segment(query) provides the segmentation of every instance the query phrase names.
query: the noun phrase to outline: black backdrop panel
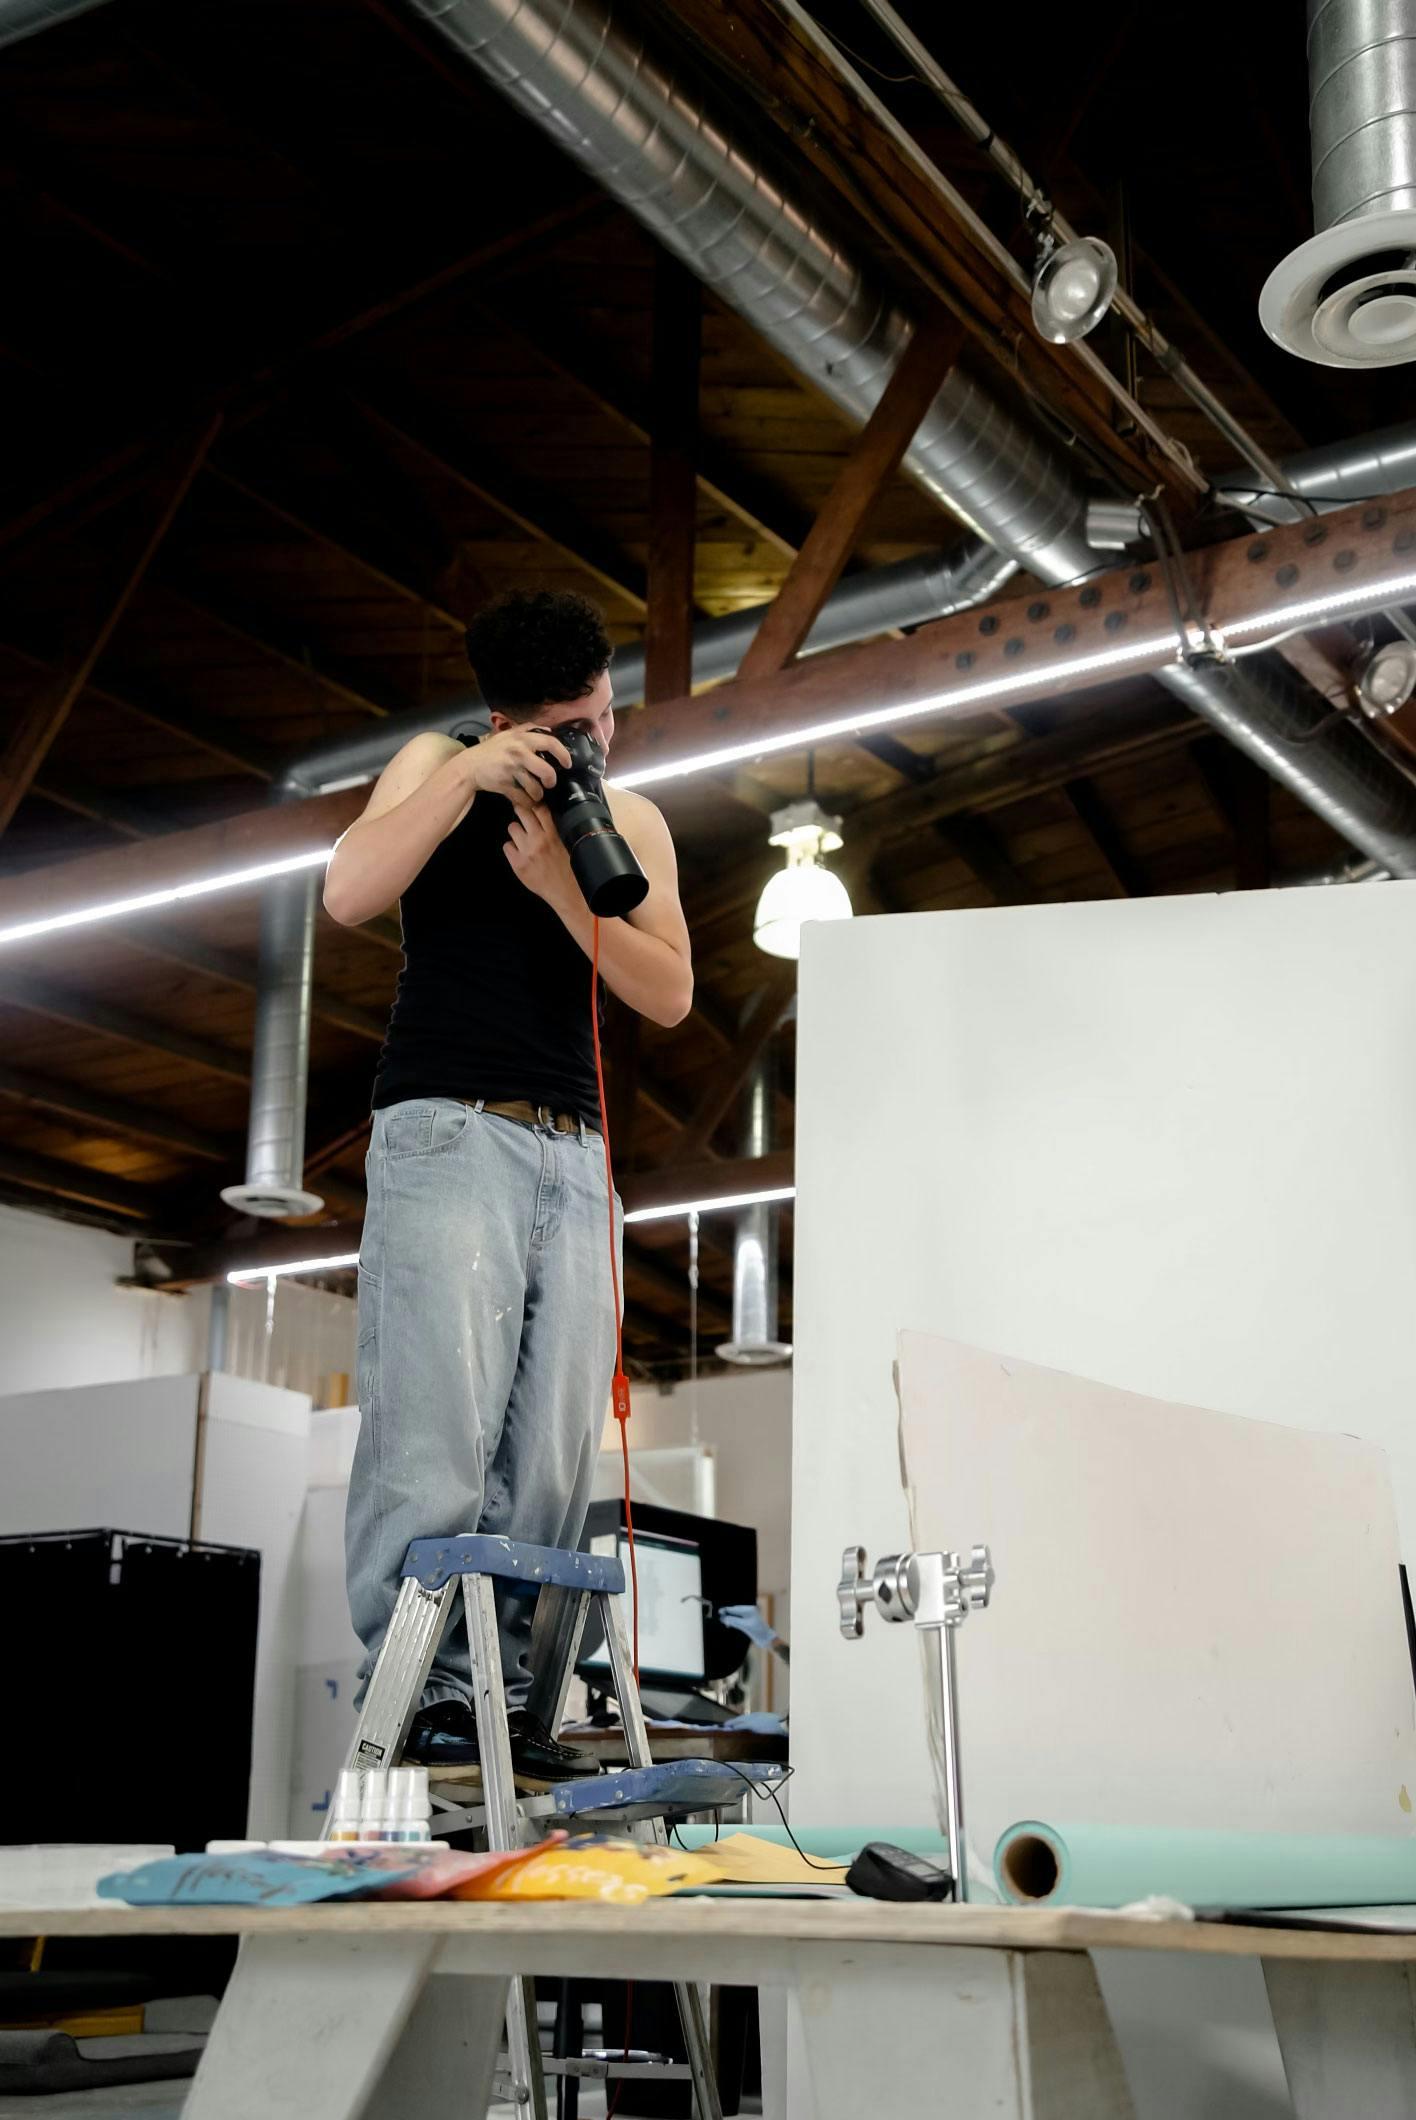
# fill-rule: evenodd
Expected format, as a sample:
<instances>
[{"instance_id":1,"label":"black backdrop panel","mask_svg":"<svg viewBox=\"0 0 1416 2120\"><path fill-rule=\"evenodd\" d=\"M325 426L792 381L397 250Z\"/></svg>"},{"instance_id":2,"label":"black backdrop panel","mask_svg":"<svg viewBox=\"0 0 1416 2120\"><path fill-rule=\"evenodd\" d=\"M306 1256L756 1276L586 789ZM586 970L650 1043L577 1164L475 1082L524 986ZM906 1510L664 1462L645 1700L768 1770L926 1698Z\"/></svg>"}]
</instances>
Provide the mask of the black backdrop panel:
<instances>
[{"instance_id":1,"label":"black backdrop panel","mask_svg":"<svg viewBox=\"0 0 1416 2120\"><path fill-rule=\"evenodd\" d=\"M248 1802L260 1570L258 1552L99 1530L0 1539L0 1597L7 1678L0 1774L0 1843L97 1842L174 1844L180 1853L203 1847L208 1839L244 1837Z\"/></svg>"}]
</instances>

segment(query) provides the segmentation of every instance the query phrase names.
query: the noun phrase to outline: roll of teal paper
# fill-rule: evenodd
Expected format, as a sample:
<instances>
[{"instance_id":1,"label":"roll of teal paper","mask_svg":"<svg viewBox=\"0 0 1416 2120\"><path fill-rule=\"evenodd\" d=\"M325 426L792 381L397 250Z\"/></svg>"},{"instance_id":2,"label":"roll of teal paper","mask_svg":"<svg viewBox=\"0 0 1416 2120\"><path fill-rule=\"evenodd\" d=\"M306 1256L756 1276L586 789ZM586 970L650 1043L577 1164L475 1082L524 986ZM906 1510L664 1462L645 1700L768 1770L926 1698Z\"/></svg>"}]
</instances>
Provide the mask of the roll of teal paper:
<instances>
[{"instance_id":1,"label":"roll of teal paper","mask_svg":"<svg viewBox=\"0 0 1416 2120\"><path fill-rule=\"evenodd\" d=\"M1283 1909L1416 1903L1416 1835L1386 1837L1213 1831L1021 1821L1001 1834L994 1853L994 1871L1001 1897L1008 1903L1112 1908L1153 1896L1170 1897L1192 1906Z\"/></svg>"}]
</instances>

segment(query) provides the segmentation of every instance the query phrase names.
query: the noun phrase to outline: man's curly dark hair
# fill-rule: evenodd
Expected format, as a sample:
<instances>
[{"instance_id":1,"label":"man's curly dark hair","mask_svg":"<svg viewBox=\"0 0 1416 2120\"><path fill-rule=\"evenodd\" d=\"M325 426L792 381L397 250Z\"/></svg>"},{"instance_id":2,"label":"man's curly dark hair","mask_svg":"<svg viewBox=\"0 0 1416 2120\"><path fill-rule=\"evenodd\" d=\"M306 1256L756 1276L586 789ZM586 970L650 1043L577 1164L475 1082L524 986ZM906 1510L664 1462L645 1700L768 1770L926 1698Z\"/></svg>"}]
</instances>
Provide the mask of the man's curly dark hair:
<instances>
[{"instance_id":1,"label":"man's curly dark hair","mask_svg":"<svg viewBox=\"0 0 1416 2120\"><path fill-rule=\"evenodd\" d=\"M510 591L486 606L469 625L465 637L466 652L486 704L516 719L545 706L587 697L610 662L612 648L600 609L574 592Z\"/></svg>"}]
</instances>

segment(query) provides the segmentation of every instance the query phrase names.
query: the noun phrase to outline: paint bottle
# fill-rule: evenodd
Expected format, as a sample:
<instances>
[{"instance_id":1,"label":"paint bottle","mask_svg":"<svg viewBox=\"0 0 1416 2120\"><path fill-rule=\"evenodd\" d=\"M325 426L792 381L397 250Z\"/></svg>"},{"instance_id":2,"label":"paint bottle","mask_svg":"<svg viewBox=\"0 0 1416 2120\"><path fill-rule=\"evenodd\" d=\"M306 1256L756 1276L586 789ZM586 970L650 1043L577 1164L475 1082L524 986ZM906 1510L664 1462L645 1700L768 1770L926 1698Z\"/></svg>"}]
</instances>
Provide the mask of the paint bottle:
<instances>
[{"instance_id":1,"label":"paint bottle","mask_svg":"<svg viewBox=\"0 0 1416 2120\"><path fill-rule=\"evenodd\" d=\"M383 1769L369 1769L362 1777L360 1824L359 1838L364 1841L382 1841L389 1837L386 1828L388 1805L388 1772Z\"/></svg>"},{"instance_id":2,"label":"paint bottle","mask_svg":"<svg viewBox=\"0 0 1416 2120\"><path fill-rule=\"evenodd\" d=\"M361 1808L362 1804L361 1777L355 1770L347 1769L340 1772L333 1800L329 1840L333 1842L355 1842L361 1837Z\"/></svg>"},{"instance_id":3,"label":"paint bottle","mask_svg":"<svg viewBox=\"0 0 1416 2120\"><path fill-rule=\"evenodd\" d=\"M405 1766L391 1770L389 1777L388 1825L390 1838L402 1842L427 1842L430 1837L431 1804L428 1787L428 1769L418 1766Z\"/></svg>"}]
</instances>

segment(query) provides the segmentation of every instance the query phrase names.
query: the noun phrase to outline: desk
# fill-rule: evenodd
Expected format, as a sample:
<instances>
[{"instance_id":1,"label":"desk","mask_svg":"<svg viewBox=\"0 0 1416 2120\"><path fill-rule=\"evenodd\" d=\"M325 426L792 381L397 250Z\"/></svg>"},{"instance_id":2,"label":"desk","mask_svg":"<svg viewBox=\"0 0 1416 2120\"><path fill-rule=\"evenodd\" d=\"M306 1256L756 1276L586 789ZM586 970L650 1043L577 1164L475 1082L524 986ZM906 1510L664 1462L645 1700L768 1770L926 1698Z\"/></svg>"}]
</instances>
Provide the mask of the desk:
<instances>
[{"instance_id":1,"label":"desk","mask_svg":"<svg viewBox=\"0 0 1416 2120\"><path fill-rule=\"evenodd\" d=\"M1102 1948L1262 1959L1297 2120L1407 2120L1416 2109L1416 2053L1411 2000L1416 1937L1145 1922L1074 1911L896 1906L864 1901L753 1901L680 1898L624 1910L595 1905L339 1904L275 1911L235 1908L0 1910L0 1935L240 1935L244 1947L186 2108L186 2120L392 2120L440 2110L461 2120L486 2113L510 1972L778 1986L796 1993L816 2120L924 2110L941 2086L958 2085L957 2110L1040 2120L1133 2120L1133 2111L1088 1952Z\"/></svg>"},{"instance_id":2,"label":"desk","mask_svg":"<svg viewBox=\"0 0 1416 2120\"><path fill-rule=\"evenodd\" d=\"M656 1764L696 1758L733 1762L784 1762L788 1756L788 1738L783 1734L725 1730L710 1724L689 1729L648 1724L651 1753ZM583 1727L562 1730L562 1742L592 1752L606 1766L628 1764L622 1729Z\"/></svg>"}]
</instances>

